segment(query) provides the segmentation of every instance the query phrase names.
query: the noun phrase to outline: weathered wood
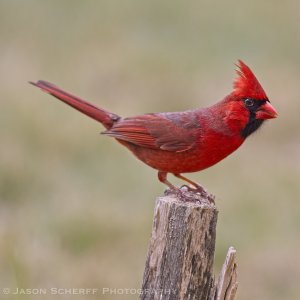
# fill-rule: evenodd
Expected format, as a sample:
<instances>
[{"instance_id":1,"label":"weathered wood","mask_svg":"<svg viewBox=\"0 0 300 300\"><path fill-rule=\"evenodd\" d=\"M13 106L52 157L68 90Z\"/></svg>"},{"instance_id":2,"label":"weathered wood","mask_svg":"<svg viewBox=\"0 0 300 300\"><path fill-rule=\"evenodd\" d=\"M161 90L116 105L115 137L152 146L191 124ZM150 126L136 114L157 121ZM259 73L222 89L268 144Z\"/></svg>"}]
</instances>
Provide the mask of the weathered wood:
<instances>
[{"instance_id":1,"label":"weathered wood","mask_svg":"<svg viewBox=\"0 0 300 300\"><path fill-rule=\"evenodd\" d=\"M143 300L154 299L173 300L181 299L194 300L204 300L211 299L211 294L214 289L213 265L215 245L217 216L218 212L216 206L212 203L208 197L203 197L195 193L186 192L183 198L172 194L157 199L155 208L152 232L145 269L140 299Z\"/></svg>"},{"instance_id":2,"label":"weathered wood","mask_svg":"<svg viewBox=\"0 0 300 300\"><path fill-rule=\"evenodd\" d=\"M232 247L230 247L227 254L226 259L224 263L220 274L216 285L216 294L214 298L216 300L234 300L236 295L238 285L237 278L237 271L236 254L236 250Z\"/></svg>"}]
</instances>

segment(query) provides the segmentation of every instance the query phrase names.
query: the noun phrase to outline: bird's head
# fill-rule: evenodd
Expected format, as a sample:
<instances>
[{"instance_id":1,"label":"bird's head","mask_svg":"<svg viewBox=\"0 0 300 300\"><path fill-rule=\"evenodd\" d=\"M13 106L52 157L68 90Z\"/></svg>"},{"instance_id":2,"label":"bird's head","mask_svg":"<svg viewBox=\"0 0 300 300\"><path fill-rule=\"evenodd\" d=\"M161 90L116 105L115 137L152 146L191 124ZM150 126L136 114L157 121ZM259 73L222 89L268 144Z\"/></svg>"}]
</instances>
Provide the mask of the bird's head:
<instances>
[{"instance_id":1,"label":"bird's head","mask_svg":"<svg viewBox=\"0 0 300 300\"><path fill-rule=\"evenodd\" d=\"M245 138L258 129L266 119L277 118L277 113L271 104L263 88L251 70L243 61L239 60L237 66L238 68L237 73L238 75L234 82L234 90L227 98L227 117L232 126L237 127L239 126L241 135Z\"/></svg>"}]
</instances>

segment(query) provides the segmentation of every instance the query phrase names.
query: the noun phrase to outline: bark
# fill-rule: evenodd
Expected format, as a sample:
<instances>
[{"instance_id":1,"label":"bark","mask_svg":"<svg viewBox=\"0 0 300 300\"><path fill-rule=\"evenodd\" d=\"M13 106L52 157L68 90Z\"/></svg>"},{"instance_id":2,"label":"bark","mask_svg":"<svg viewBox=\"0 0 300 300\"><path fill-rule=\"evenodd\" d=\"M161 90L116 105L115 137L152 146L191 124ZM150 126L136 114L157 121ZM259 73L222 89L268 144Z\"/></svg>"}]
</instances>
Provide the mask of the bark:
<instances>
[{"instance_id":1,"label":"bark","mask_svg":"<svg viewBox=\"0 0 300 300\"><path fill-rule=\"evenodd\" d=\"M142 293L140 299L162 299L166 300L187 299L209 299L213 285L213 264L215 245L217 216L218 212L215 205L210 202L208 198L204 198L197 194L186 192L184 198L172 194L167 196L158 198L155 207L152 235L148 252L142 287Z\"/></svg>"},{"instance_id":2,"label":"bark","mask_svg":"<svg viewBox=\"0 0 300 300\"><path fill-rule=\"evenodd\" d=\"M216 230L218 211L214 203L214 198L210 195L202 196L199 194L186 191L181 195L169 193L164 196L157 199L154 212L154 217L152 231L145 268L141 292L140 300L157 300L155 299L168 300L234 300L237 288L237 278L236 251L232 248L229 249L227 256L217 283L214 280L213 269L216 235Z\"/></svg>"}]
</instances>

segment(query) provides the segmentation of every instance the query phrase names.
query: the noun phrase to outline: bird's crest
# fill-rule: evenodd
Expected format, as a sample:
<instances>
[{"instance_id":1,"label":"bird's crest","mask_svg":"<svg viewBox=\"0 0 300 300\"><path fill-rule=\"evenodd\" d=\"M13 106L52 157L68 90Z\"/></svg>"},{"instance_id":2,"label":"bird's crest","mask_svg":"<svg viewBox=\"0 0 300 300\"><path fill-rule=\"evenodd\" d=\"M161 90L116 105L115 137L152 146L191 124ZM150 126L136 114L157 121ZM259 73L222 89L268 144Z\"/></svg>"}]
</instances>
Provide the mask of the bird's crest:
<instances>
[{"instance_id":1,"label":"bird's crest","mask_svg":"<svg viewBox=\"0 0 300 300\"><path fill-rule=\"evenodd\" d=\"M233 93L238 97L247 97L259 100L263 100L267 99L267 98L266 94L261 85L251 70L243 61L239 60L237 64L236 65L240 69L236 70L238 76L234 82L234 89Z\"/></svg>"}]
</instances>

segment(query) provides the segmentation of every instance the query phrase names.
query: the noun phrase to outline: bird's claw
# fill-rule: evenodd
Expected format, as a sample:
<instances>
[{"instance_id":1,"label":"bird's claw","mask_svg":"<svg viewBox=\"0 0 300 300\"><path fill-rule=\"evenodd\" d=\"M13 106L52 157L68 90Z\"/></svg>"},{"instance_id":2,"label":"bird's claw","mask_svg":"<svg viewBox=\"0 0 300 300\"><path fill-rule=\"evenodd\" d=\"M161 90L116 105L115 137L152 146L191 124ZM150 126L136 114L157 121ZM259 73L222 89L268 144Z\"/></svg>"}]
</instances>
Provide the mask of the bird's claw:
<instances>
[{"instance_id":1,"label":"bird's claw","mask_svg":"<svg viewBox=\"0 0 300 300\"><path fill-rule=\"evenodd\" d=\"M179 189L186 188L188 191L198 193L204 196L206 196L208 194L206 189L199 185L193 187L188 185L184 185Z\"/></svg>"},{"instance_id":2,"label":"bird's claw","mask_svg":"<svg viewBox=\"0 0 300 300\"><path fill-rule=\"evenodd\" d=\"M187 191L201 195L201 197L207 199L211 204L215 204L215 196L211 194L208 193L207 190L200 185L198 185L194 187L186 185L182 185L184 186L181 186L180 190L182 189L186 189Z\"/></svg>"},{"instance_id":3,"label":"bird's claw","mask_svg":"<svg viewBox=\"0 0 300 300\"><path fill-rule=\"evenodd\" d=\"M187 185L184 185L179 188L173 189L169 189L165 191L165 195L175 194L180 199L185 202L201 202L201 199L205 199L209 201L211 204L215 205L215 200L214 202L215 197L207 192L203 187L199 186L199 188L192 187ZM198 195L198 197L195 197L195 194Z\"/></svg>"}]
</instances>

